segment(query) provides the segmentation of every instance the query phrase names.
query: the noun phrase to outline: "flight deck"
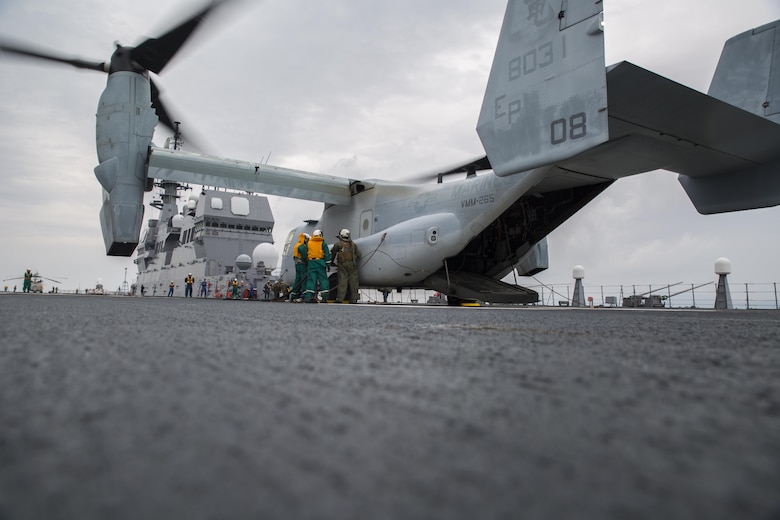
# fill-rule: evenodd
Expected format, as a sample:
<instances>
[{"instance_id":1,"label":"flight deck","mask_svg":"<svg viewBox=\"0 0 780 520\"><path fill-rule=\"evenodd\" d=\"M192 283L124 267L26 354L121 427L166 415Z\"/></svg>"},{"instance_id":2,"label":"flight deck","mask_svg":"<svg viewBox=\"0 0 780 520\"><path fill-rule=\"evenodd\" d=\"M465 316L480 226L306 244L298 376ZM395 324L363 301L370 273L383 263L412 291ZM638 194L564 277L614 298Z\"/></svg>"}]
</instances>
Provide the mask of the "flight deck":
<instances>
[{"instance_id":1,"label":"flight deck","mask_svg":"<svg viewBox=\"0 0 780 520\"><path fill-rule=\"evenodd\" d=\"M385 305L305 305L169 298L0 294L0 367L0 518L640 518L774 518L780 511L780 311L697 311Z\"/></svg>"}]
</instances>

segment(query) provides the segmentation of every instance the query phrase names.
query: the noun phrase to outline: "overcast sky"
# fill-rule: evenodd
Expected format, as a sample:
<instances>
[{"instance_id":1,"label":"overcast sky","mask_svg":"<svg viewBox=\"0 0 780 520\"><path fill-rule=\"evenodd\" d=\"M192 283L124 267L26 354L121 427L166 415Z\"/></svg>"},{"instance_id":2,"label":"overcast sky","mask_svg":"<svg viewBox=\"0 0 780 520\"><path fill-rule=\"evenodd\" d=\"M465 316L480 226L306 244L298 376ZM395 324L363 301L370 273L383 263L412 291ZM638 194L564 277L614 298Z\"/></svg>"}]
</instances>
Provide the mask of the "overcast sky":
<instances>
[{"instance_id":1,"label":"overcast sky","mask_svg":"<svg viewBox=\"0 0 780 520\"><path fill-rule=\"evenodd\" d=\"M356 178L406 179L483 153L475 128L506 0L266 0L247 0L222 12L204 33L197 35L157 81L170 107L207 153L256 162L270 155L270 164ZM0 56L0 220L0 276L20 276L27 267L62 281L61 289L92 288L99 277L110 290L135 279L133 259L106 257L98 217L102 192L95 178L94 114L106 77L97 73L13 59ZM637 284L698 283L712 280L715 259L724 255L732 260L734 282L778 282L780 207L703 217L696 212L673 173L656 172L619 181L549 236L550 268L536 278L547 283L569 283L573 265L584 265L588 284ZM780 17L780 1L768 0L609 0L605 2L607 64L627 60L700 91L707 90L725 39ZM122 3L99 0L0 0L0 36L26 40L86 59L108 60L116 40L128 46L159 34L202 3L183 0L136 0ZM278 252L290 227L321 214L321 204L272 197L276 225L274 235ZM155 141L162 145L167 133L157 132ZM146 219L156 212L147 206Z\"/></svg>"}]
</instances>

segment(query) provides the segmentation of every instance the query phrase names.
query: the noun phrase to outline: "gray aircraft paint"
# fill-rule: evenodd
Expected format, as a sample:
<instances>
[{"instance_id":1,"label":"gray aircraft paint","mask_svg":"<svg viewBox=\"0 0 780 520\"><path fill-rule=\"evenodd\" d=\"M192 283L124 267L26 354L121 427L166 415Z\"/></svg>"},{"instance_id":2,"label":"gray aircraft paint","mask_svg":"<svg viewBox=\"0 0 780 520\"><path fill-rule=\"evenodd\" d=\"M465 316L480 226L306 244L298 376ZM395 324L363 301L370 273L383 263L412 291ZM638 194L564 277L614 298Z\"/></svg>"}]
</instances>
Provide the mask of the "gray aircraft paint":
<instances>
[{"instance_id":1,"label":"gray aircraft paint","mask_svg":"<svg viewBox=\"0 0 780 520\"><path fill-rule=\"evenodd\" d=\"M509 2L488 83L477 130L496 174L502 176L528 170L569 158L607 140L606 85L604 62L604 38L601 21L601 2L587 1L564 1L560 9L555 9L547 2Z\"/></svg>"},{"instance_id":2,"label":"gray aircraft paint","mask_svg":"<svg viewBox=\"0 0 780 520\"><path fill-rule=\"evenodd\" d=\"M137 245L144 213L143 196L147 175L146 159L148 146L158 119L149 101L151 95L148 77L132 72L115 72L109 75L106 88L101 96L97 112L96 141L99 164L95 169L95 174L103 189L103 204L100 211L101 226L107 254L127 256L132 253Z\"/></svg>"}]
</instances>

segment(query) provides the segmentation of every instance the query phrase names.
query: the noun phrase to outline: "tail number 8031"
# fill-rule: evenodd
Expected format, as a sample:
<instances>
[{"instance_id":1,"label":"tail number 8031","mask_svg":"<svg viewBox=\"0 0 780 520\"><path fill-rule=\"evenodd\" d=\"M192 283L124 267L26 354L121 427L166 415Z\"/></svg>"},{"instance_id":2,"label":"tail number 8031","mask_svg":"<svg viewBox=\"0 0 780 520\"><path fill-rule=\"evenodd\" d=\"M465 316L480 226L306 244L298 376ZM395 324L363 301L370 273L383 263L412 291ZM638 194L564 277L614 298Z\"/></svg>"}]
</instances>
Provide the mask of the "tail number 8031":
<instances>
[{"instance_id":1,"label":"tail number 8031","mask_svg":"<svg viewBox=\"0 0 780 520\"><path fill-rule=\"evenodd\" d=\"M563 143L569 140L575 140L587 136L586 114L582 112L573 115L566 119L560 119L556 120L551 123L551 144L555 145Z\"/></svg>"}]
</instances>

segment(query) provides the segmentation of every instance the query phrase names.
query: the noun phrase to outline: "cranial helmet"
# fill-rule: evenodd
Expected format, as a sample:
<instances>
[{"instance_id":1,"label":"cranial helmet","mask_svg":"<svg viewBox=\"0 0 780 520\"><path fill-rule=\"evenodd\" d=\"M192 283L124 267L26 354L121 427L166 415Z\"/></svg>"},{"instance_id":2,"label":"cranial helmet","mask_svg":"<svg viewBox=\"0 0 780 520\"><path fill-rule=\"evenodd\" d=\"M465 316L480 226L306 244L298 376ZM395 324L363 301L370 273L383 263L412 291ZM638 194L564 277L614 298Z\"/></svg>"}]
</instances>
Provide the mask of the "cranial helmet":
<instances>
[{"instance_id":1,"label":"cranial helmet","mask_svg":"<svg viewBox=\"0 0 780 520\"><path fill-rule=\"evenodd\" d=\"M314 237L322 237L323 235L323 234L322 230L318 229L314 231L313 234Z\"/></svg>"},{"instance_id":2,"label":"cranial helmet","mask_svg":"<svg viewBox=\"0 0 780 520\"><path fill-rule=\"evenodd\" d=\"M344 228L340 230L339 234L339 238L340 238L344 240L349 240L350 236L350 232L348 228Z\"/></svg>"},{"instance_id":3,"label":"cranial helmet","mask_svg":"<svg viewBox=\"0 0 780 520\"><path fill-rule=\"evenodd\" d=\"M309 240L311 237L308 233L304 233L304 236L305 240Z\"/></svg>"}]
</instances>

